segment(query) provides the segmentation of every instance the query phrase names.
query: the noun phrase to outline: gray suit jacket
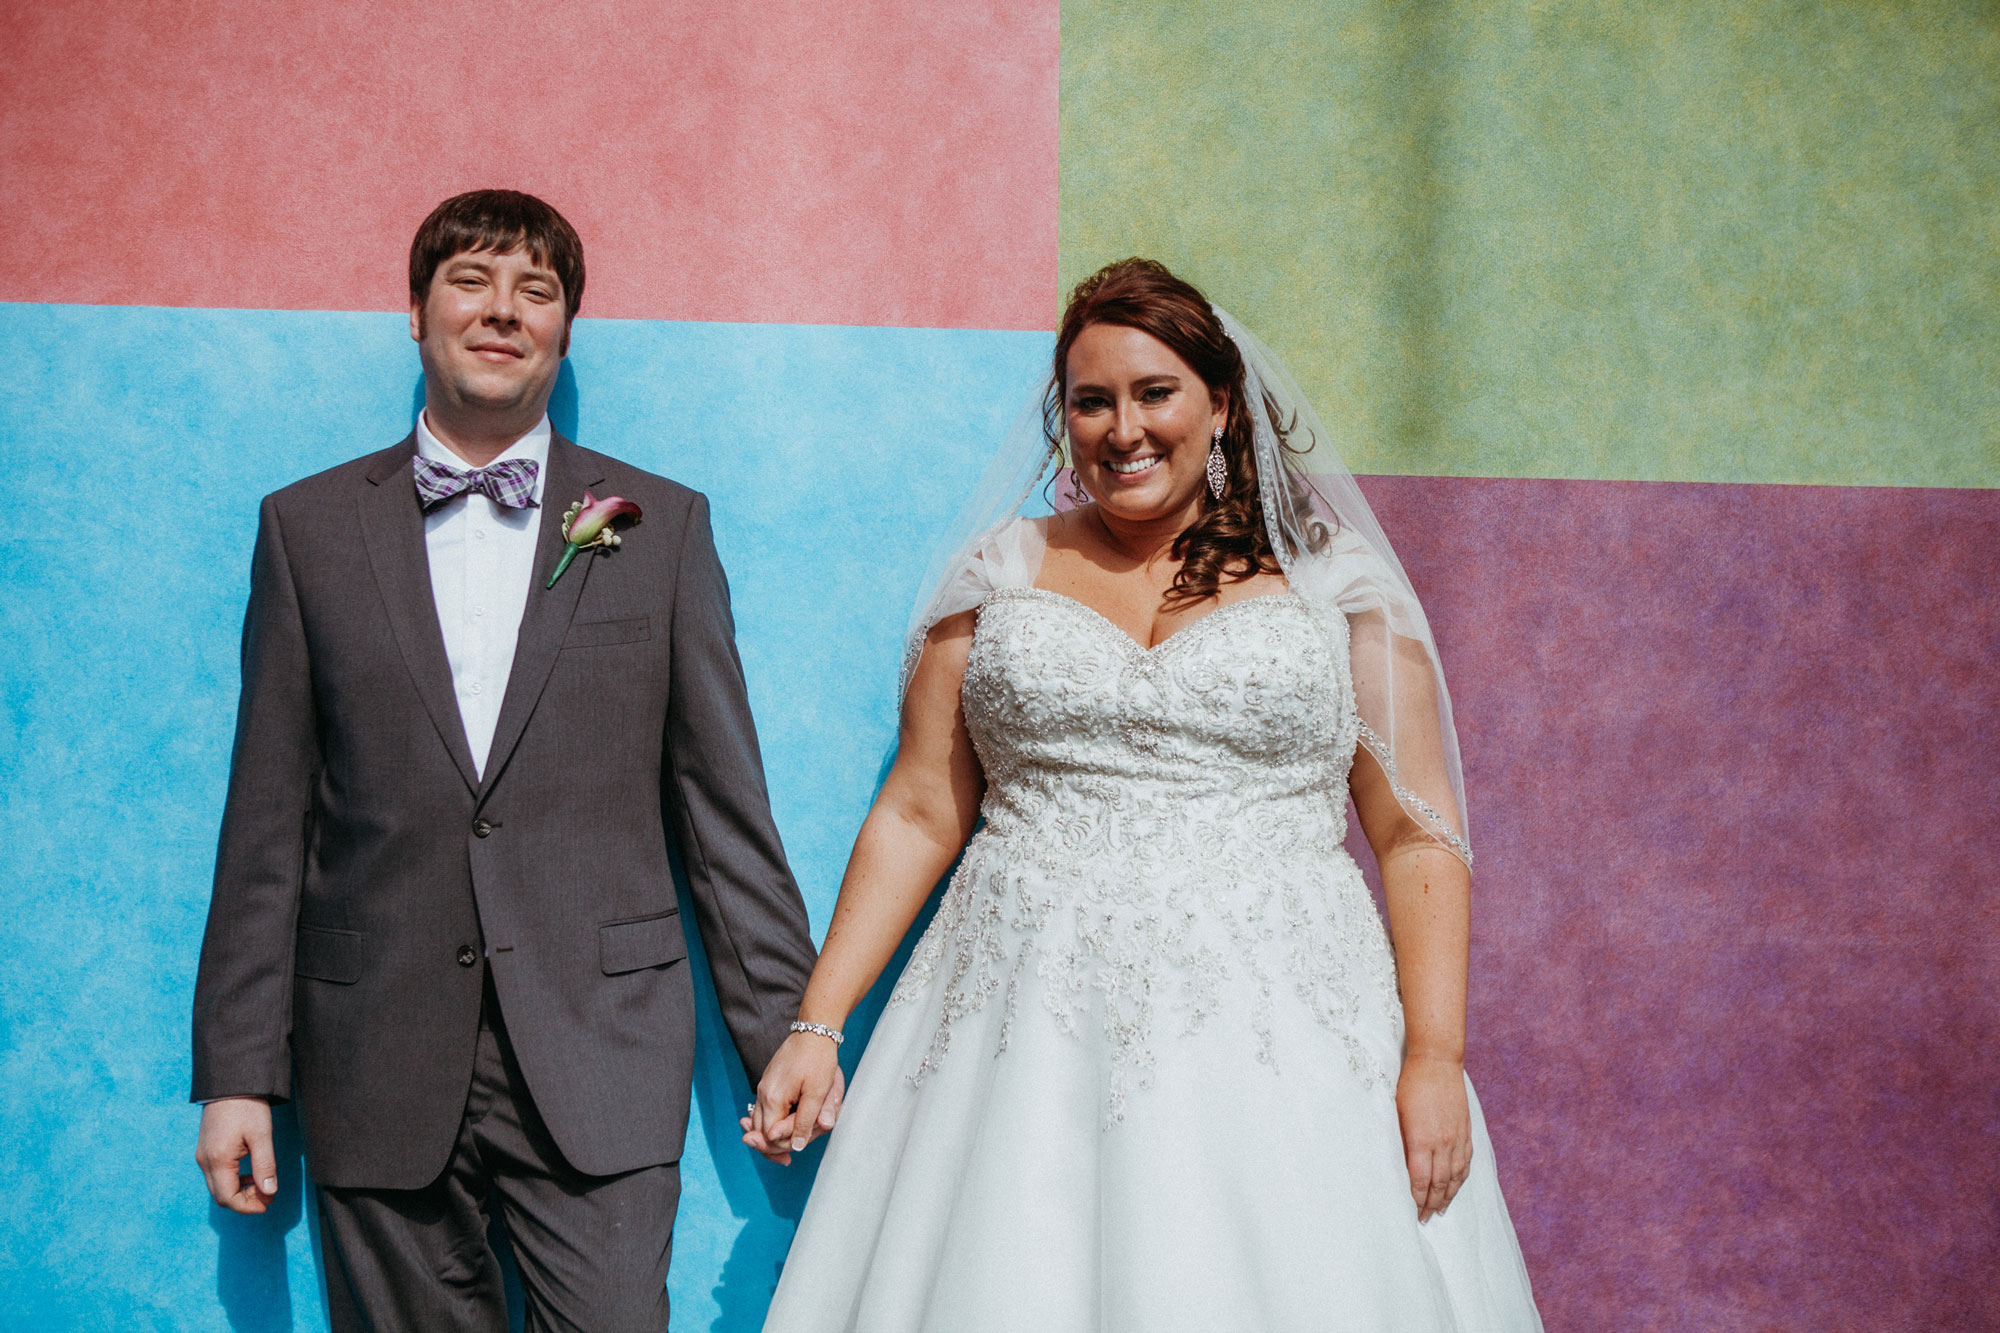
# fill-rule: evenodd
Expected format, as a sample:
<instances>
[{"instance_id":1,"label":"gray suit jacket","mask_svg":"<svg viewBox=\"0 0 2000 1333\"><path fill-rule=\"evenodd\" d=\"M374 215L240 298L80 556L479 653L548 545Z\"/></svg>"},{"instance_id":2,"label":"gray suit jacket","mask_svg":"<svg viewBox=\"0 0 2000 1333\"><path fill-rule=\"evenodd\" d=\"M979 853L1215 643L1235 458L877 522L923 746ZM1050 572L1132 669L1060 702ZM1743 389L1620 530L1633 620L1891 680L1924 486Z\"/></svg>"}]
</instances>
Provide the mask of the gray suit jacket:
<instances>
[{"instance_id":1,"label":"gray suit jacket","mask_svg":"<svg viewBox=\"0 0 2000 1333\"><path fill-rule=\"evenodd\" d=\"M431 592L423 525L411 475L414 438L281 489L263 501L243 640L241 704L213 893L194 999L193 1098L297 1093L312 1174L321 1185L413 1189L445 1167L469 1088L485 967L490 967L516 1052L537 1106L565 1157L582 1172L606 1175L679 1158L686 1128L694 1039L694 1003L666 838L671 821L726 1024L752 1081L786 1034L814 959L806 916L772 819L706 501L698 493L556 437L551 443L534 578L484 779L474 775ZM560 557L562 512L588 488L637 501L645 515L615 552L581 554L552 591L542 586Z\"/></svg>"}]
</instances>

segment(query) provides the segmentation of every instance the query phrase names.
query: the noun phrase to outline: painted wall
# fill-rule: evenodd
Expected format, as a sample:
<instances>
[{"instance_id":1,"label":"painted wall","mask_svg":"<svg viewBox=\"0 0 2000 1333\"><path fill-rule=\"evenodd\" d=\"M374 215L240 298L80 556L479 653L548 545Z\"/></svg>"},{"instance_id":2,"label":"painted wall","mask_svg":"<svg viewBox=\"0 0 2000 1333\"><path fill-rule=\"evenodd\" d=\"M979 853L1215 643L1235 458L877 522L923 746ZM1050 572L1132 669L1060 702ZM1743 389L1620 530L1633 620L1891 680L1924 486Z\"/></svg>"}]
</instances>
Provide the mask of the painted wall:
<instances>
[{"instance_id":1,"label":"painted wall","mask_svg":"<svg viewBox=\"0 0 2000 1333\"><path fill-rule=\"evenodd\" d=\"M1054 259L1055 5L709 0L441 3L253 4L243 0L131 0L116 7L58 1L10 8L4 19L10 57L0 75L0 213L11 235L35 239L0 258L0 299L147 305L386 310L406 306L405 261L411 232L438 199L501 179L557 202L588 239L589 313L609 317L1034 329L1046 324Z\"/></svg>"},{"instance_id":2,"label":"painted wall","mask_svg":"<svg viewBox=\"0 0 2000 1333\"><path fill-rule=\"evenodd\" d=\"M1287 356L1335 429L1430 608L1454 687L1479 850L1470 1060L1550 1329L1985 1328L2000 1322L1987 1274L1998 1261L2000 901L1992 892L2000 698L2000 16L1989 3L1846 6L1347 0L1312 5L663 3L258 5L48 3L0 15L0 223L0 587L0 1326L28 1328L315 1329L323 1320L294 1132L275 1214L243 1220L209 1209L193 1166L186 1021L236 692L235 645L258 495L407 431L420 391L401 314L407 237L438 197L502 183L548 196L581 227L591 262L585 313L552 413L574 437L710 492L782 831L822 930L846 849L888 754L896 645L923 557L1045 358L1062 283L1124 253L1152 253L1202 284ZM677 1327L755 1329L809 1179L752 1162L733 1139L743 1089L706 1001L673 1287Z\"/></svg>"},{"instance_id":3,"label":"painted wall","mask_svg":"<svg viewBox=\"0 0 2000 1333\"><path fill-rule=\"evenodd\" d=\"M236 702L236 648L258 497L279 478L305 474L401 437L421 392L405 315L0 304L0 418L10 471L0 685L9 723L0 758L0 881L6 885L9 966L0 975L0 1170L0 1328L314 1328L319 1297L294 1135L281 1168L283 1205L272 1218L237 1218L209 1207L191 1162L195 1113L186 1105L188 1013ZM891 744L898 643L930 532L946 523L982 463L972 443L1005 427L1047 355L1048 335L1014 332L580 320L552 413L559 428L711 495L778 818L820 932L848 849ZM673 1274L677 1325L756 1328L807 1180L753 1161L736 1140L735 1113L748 1094L703 978L699 1075ZM934 443L928 466L899 484L896 507L880 504L882 465L916 439ZM49 522L49 499L82 492L90 509Z\"/></svg>"},{"instance_id":4,"label":"painted wall","mask_svg":"<svg viewBox=\"0 0 2000 1333\"><path fill-rule=\"evenodd\" d=\"M433 203L456 190L500 183L544 194L580 226L590 264L584 311L551 415L573 437L710 494L780 825L818 930L891 743L898 641L924 558L1047 356L1054 283L1057 14L1053 3L936 6L688 3L270 5L210 3L17 6L0 18L0 224L15 242L0 261L0 708L0 1125L0 1328L272 1330L324 1326L295 1129L282 1115L281 1206L261 1220L212 1210L191 1162L196 1114L186 1104L189 1005L237 692L236 647L258 496L290 480L401 438L422 398L404 314L408 238ZM762 1165L736 1143L735 1112L749 1095L706 997L672 1287L677 1328L756 1329L810 1177Z\"/></svg>"},{"instance_id":5,"label":"painted wall","mask_svg":"<svg viewBox=\"0 0 2000 1333\"><path fill-rule=\"evenodd\" d=\"M1478 858L1469 1053L1536 1291L1550 1329L1983 1329L1999 1326L2000 1065L2000 904L1987 869L2000 851L2000 612L2000 10L1990 4L1580 3L1558 0L1176 6L1072 0L1063 13L1060 273L1065 284L1126 253L1151 254L1193 279L1287 357L1357 472L1368 494L1428 606L1453 688Z\"/></svg>"},{"instance_id":6,"label":"painted wall","mask_svg":"<svg viewBox=\"0 0 2000 1333\"><path fill-rule=\"evenodd\" d=\"M1083 0L1064 7L1060 204L1062 283L1131 252L1161 257L1253 323L1287 358L1360 473L1990 488L2000 470L2000 10L1980 0L1817 6L1773 0L1456 0L1452 3L1252 0L1224 7Z\"/></svg>"}]
</instances>

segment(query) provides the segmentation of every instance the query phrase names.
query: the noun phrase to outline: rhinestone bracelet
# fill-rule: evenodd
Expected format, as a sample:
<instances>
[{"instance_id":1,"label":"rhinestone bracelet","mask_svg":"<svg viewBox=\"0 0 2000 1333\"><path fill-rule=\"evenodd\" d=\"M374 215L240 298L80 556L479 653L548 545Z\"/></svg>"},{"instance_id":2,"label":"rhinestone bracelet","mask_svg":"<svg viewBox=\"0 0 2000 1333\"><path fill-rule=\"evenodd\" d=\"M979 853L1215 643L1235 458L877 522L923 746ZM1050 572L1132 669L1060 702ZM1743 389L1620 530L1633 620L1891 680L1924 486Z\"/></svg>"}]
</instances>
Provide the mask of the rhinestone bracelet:
<instances>
[{"instance_id":1,"label":"rhinestone bracelet","mask_svg":"<svg viewBox=\"0 0 2000 1333\"><path fill-rule=\"evenodd\" d=\"M845 1041L842 1031L824 1025L799 1021L795 1021L790 1024L790 1031L810 1033L830 1038L837 1047Z\"/></svg>"}]
</instances>

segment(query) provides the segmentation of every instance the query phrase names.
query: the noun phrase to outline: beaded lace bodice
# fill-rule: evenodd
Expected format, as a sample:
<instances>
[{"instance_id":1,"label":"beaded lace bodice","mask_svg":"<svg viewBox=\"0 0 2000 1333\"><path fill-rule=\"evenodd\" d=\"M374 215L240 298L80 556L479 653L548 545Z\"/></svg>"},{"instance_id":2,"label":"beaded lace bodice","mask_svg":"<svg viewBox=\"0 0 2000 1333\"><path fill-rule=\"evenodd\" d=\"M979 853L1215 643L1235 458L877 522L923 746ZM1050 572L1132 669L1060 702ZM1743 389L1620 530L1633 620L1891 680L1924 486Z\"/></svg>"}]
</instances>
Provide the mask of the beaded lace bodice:
<instances>
[{"instance_id":1,"label":"beaded lace bodice","mask_svg":"<svg viewBox=\"0 0 2000 1333\"><path fill-rule=\"evenodd\" d=\"M1237 804L1317 793L1342 797L1357 729L1345 667L1345 622L1326 623L1305 600L1289 593L1225 605L1147 649L1089 607L1061 594L1031 588L998 591L986 602L965 674L963 693L967 724L988 782L984 814L990 824L1036 802L1051 781L1090 779L1171 787L1183 799Z\"/></svg>"},{"instance_id":2,"label":"beaded lace bodice","mask_svg":"<svg viewBox=\"0 0 2000 1333\"><path fill-rule=\"evenodd\" d=\"M1297 1005L1343 1037L1356 1075L1379 1084L1389 1073L1351 1033L1362 1005L1383 1007L1400 1033L1392 960L1380 919L1344 847L1346 780L1358 733L1347 660L1347 623L1291 593L1252 598L1217 609L1148 650L1083 603L1043 589L995 590L982 605L961 688L966 722L986 776L983 822L891 1003L939 1001L938 1026L916 1082L947 1056L954 1022L990 1002L1006 1005L1001 1052L1029 994L1064 1031L1101 1030L1110 1045L1106 1124L1119 1120L1127 1095L1146 1086L1154 1042L1171 1033L1195 1033L1233 1008L1261 1062L1277 1065L1274 1019L1278 1005Z\"/></svg>"}]
</instances>

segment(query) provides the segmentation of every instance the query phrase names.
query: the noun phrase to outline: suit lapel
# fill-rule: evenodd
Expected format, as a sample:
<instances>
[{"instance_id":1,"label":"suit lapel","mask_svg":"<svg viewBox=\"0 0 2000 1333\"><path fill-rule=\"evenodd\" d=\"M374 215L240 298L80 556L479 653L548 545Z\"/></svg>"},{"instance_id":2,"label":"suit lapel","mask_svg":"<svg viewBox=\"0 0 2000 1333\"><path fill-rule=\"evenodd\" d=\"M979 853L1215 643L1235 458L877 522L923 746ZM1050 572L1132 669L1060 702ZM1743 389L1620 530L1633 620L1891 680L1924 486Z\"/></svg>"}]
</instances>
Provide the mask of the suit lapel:
<instances>
[{"instance_id":1,"label":"suit lapel","mask_svg":"<svg viewBox=\"0 0 2000 1333\"><path fill-rule=\"evenodd\" d=\"M364 540L375 579L395 638L418 693L440 737L469 788L477 791L478 780L456 699L431 585L422 512L411 475L410 461L416 452L414 432L366 473L369 484L358 497Z\"/></svg>"},{"instance_id":2,"label":"suit lapel","mask_svg":"<svg viewBox=\"0 0 2000 1333\"><path fill-rule=\"evenodd\" d=\"M518 744L555 664L589 574L597 562L591 553L580 553L552 590L544 586L566 547L561 531L564 512L589 487L601 486L603 478L587 470L584 452L559 434L551 439L548 471L542 494L541 521L533 577L518 634L508 684L478 795L483 802Z\"/></svg>"}]
</instances>

